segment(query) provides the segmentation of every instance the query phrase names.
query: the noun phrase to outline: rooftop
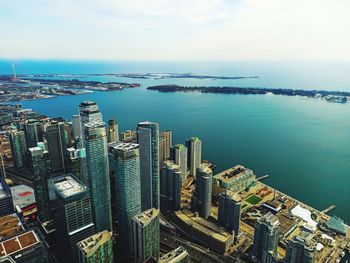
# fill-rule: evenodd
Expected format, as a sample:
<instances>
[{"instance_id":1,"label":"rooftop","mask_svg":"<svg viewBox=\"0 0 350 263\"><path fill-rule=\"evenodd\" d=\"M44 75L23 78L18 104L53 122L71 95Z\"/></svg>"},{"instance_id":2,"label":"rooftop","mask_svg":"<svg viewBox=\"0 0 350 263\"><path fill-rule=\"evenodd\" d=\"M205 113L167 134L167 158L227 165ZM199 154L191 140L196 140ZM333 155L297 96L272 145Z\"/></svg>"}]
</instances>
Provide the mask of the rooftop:
<instances>
[{"instance_id":1,"label":"rooftop","mask_svg":"<svg viewBox=\"0 0 350 263\"><path fill-rule=\"evenodd\" d=\"M184 247L181 246L177 248L164 255L165 256L161 257L159 262L162 263L168 263L177 262L177 260L181 259L189 255L188 254L188 253Z\"/></svg>"},{"instance_id":2,"label":"rooftop","mask_svg":"<svg viewBox=\"0 0 350 263\"><path fill-rule=\"evenodd\" d=\"M132 219L136 221L141 225L144 226L149 224L155 217L159 216L159 210L154 208L152 208L150 209L145 211L137 215Z\"/></svg>"},{"instance_id":3,"label":"rooftop","mask_svg":"<svg viewBox=\"0 0 350 263\"><path fill-rule=\"evenodd\" d=\"M10 188L11 190L13 201L14 206L18 206L17 205L21 208L24 208L35 203L36 202L33 188L23 184L21 185L13 186Z\"/></svg>"},{"instance_id":4,"label":"rooftop","mask_svg":"<svg viewBox=\"0 0 350 263\"><path fill-rule=\"evenodd\" d=\"M85 123L84 126L85 127L90 129L103 127L103 128L105 127L105 123L102 121L90 121L92 122Z\"/></svg>"},{"instance_id":5,"label":"rooftop","mask_svg":"<svg viewBox=\"0 0 350 263\"><path fill-rule=\"evenodd\" d=\"M269 212L263 216L263 217L258 220L259 223L265 223L272 227L276 227L280 225L278 217L274 215L270 212Z\"/></svg>"},{"instance_id":6,"label":"rooftop","mask_svg":"<svg viewBox=\"0 0 350 263\"><path fill-rule=\"evenodd\" d=\"M108 147L113 149L116 150L123 151L127 151L131 150L138 149L139 145L140 144L132 143L116 142L112 142L108 144Z\"/></svg>"},{"instance_id":7,"label":"rooftop","mask_svg":"<svg viewBox=\"0 0 350 263\"><path fill-rule=\"evenodd\" d=\"M8 215L1 217L0 218L0 240L14 236L24 231L24 229L21 222L16 214L10 214L12 215Z\"/></svg>"},{"instance_id":8,"label":"rooftop","mask_svg":"<svg viewBox=\"0 0 350 263\"><path fill-rule=\"evenodd\" d=\"M237 165L235 166L230 168L222 172L215 175L214 178L222 181L226 181L228 182L237 179L253 172L249 169L241 165Z\"/></svg>"},{"instance_id":9,"label":"rooftop","mask_svg":"<svg viewBox=\"0 0 350 263\"><path fill-rule=\"evenodd\" d=\"M55 178L52 180L55 187L58 192L64 197L69 197L87 190L87 187L83 184L76 180L71 174L67 174L60 177Z\"/></svg>"},{"instance_id":10,"label":"rooftop","mask_svg":"<svg viewBox=\"0 0 350 263\"><path fill-rule=\"evenodd\" d=\"M326 223L327 228L328 228L342 234L346 234L346 230L344 222L339 218L335 216L332 216Z\"/></svg>"},{"instance_id":11,"label":"rooftop","mask_svg":"<svg viewBox=\"0 0 350 263\"><path fill-rule=\"evenodd\" d=\"M79 248L81 249L84 254L88 256L91 254L93 254L96 250L98 248L107 241L110 240L112 236L112 232L107 232L109 231L105 230L104 231L97 233L79 242L78 243Z\"/></svg>"},{"instance_id":12,"label":"rooftop","mask_svg":"<svg viewBox=\"0 0 350 263\"><path fill-rule=\"evenodd\" d=\"M16 236L10 239L8 239L0 243L0 258L8 256L30 247L40 242L36 234L33 230L32 230Z\"/></svg>"}]
</instances>

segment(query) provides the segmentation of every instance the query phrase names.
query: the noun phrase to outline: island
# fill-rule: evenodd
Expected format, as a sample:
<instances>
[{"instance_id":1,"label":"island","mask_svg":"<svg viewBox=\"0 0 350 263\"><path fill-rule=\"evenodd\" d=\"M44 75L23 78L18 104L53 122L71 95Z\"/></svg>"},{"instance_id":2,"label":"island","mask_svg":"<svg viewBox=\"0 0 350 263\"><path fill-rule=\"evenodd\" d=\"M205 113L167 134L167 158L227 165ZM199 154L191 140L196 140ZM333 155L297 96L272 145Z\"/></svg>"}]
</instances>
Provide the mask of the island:
<instances>
[{"instance_id":1,"label":"island","mask_svg":"<svg viewBox=\"0 0 350 263\"><path fill-rule=\"evenodd\" d=\"M147 87L148 90L163 92L198 92L203 93L226 94L231 94L254 95L265 95L269 94L273 95L296 96L301 96L306 97L323 99L332 102L344 103L349 102L350 92L342 91L315 90L288 89L284 89L278 88L277 89L260 87L227 87L205 86L190 86L168 85L159 85Z\"/></svg>"}]
</instances>

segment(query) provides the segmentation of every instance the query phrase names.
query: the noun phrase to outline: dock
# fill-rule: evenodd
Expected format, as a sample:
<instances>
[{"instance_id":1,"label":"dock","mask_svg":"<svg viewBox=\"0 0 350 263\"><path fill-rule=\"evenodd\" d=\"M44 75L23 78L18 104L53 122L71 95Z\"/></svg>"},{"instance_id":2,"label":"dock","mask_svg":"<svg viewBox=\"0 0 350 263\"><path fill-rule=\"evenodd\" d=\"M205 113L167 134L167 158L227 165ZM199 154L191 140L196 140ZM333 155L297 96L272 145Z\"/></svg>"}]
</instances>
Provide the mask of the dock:
<instances>
[{"instance_id":1,"label":"dock","mask_svg":"<svg viewBox=\"0 0 350 263\"><path fill-rule=\"evenodd\" d=\"M336 205L332 205L328 207L321 211L321 212L325 214L332 210L336 208Z\"/></svg>"}]
</instances>

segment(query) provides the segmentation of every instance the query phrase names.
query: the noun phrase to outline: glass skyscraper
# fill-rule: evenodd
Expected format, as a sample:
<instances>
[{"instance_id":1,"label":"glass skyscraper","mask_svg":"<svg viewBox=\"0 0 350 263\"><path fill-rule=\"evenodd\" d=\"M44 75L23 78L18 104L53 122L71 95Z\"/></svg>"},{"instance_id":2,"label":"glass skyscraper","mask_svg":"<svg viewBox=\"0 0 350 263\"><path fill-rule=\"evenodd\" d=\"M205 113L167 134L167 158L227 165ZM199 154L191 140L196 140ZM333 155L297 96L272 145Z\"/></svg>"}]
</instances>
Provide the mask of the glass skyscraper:
<instances>
[{"instance_id":1,"label":"glass skyscraper","mask_svg":"<svg viewBox=\"0 0 350 263\"><path fill-rule=\"evenodd\" d=\"M146 121L138 124L137 129L137 134L140 151L141 184L142 210L146 210L153 207L159 209L160 203L159 195L160 191L159 166L159 124L151 122Z\"/></svg>"},{"instance_id":2,"label":"glass skyscraper","mask_svg":"<svg viewBox=\"0 0 350 263\"><path fill-rule=\"evenodd\" d=\"M187 175L187 168L188 170L187 162L188 164L187 157L187 148L182 144L177 144L173 146L171 150L171 157L173 161L174 159L174 163L178 165L180 169L183 182L186 179Z\"/></svg>"},{"instance_id":3,"label":"glass skyscraper","mask_svg":"<svg viewBox=\"0 0 350 263\"><path fill-rule=\"evenodd\" d=\"M190 173L190 175L196 176L197 168L200 166L201 162L201 151L202 143L200 139L196 137L192 137L186 141L186 145L188 154L187 160L188 162L188 166Z\"/></svg>"},{"instance_id":4,"label":"glass skyscraper","mask_svg":"<svg viewBox=\"0 0 350 263\"><path fill-rule=\"evenodd\" d=\"M84 143L86 150L86 157L88 172L88 183L91 193L91 197L93 216L94 221L97 233L105 230L112 231L111 206L111 197L110 184L109 169L108 156L107 143L106 130L103 122L89 122L84 125Z\"/></svg>"},{"instance_id":5,"label":"glass skyscraper","mask_svg":"<svg viewBox=\"0 0 350 263\"><path fill-rule=\"evenodd\" d=\"M65 173L65 153L67 149L67 140L65 134L65 126L64 122L59 122L53 121L50 126L47 127L45 135L46 137L49 154L51 162L52 170L52 174L60 174Z\"/></svg>"},{"instance_id":6,"label":"glass skyscraper","mask_svg":"<svg viewBox=\"0 0 350 263\"><path fill-rule=\"evenodd\" d=\"M109 143L110 161L113 176L114 188L114 199L116 210L117 228L119 236L120 251L125 255L129 253L131 256L132 242L132 218L141 212L141 189L140 166L140 160L139 147L137 144L129 143Z\"/></svg>"},{"instance_id":7,"label":"glass skyscraper","mask_svg":"<svg viewBox=\"0 0 350 263\"><path fill-rule=\"evenodd\" d=\"M27 149L26 139L24 131L13 131L12 133L11 131L9 138L10 138L10 142L14 166L17 169L21 168L26 165L25 164L25 160Z\"/></svg>"}]
</instances>

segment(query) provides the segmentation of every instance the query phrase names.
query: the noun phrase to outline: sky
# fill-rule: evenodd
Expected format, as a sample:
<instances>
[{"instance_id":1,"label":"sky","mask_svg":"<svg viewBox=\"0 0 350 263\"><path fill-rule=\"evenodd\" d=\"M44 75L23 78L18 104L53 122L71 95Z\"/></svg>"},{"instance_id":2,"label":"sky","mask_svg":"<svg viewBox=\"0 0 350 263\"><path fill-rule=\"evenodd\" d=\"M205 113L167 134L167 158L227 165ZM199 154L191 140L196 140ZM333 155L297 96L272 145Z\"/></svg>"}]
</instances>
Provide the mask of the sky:
<instances>
[{"instance_id":1,"label":"sky","mask_svg":"<svg viewBox=\"0 0 350 263\"><path fill-rule=\"evenodd\" d=\"M350 0L173 0L4 0L0 0L0 58L7 59L72 59L127 60L192 60L239 61L246 60L279 61L292 60L315 61L350 61Z\"/></svg>"}]
</instances>

